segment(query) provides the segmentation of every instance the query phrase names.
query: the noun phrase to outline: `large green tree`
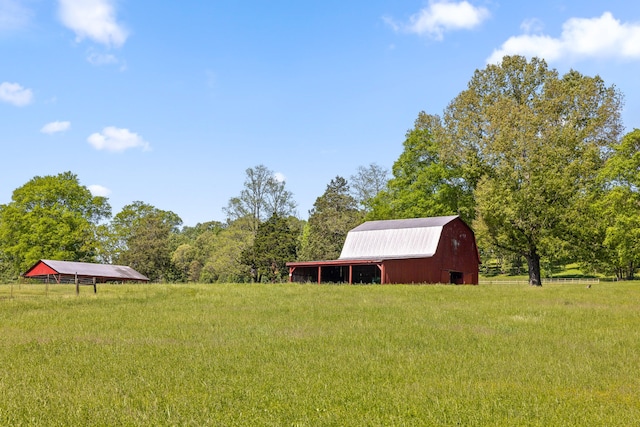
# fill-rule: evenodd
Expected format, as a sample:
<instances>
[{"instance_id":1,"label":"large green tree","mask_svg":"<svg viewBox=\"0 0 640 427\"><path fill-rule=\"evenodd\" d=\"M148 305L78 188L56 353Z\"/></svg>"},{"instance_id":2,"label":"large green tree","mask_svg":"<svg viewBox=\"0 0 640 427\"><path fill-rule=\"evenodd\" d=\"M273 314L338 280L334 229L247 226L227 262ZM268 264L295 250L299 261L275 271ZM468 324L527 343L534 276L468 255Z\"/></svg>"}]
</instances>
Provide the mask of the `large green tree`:
<instances>
[{"instance_id":1,"label":"large green tree","mask_svg":"<svg viewBox=\"0 0 640 427\"><path fill-rule=\"evenodd\" d=\"M445 148L443 152L448 161L457 161L463 169L463 175L474 190L477 215L476 228L490 245L522 255L528 262L529 280L532 285L541 285L540 259L557 251L558 246L571 240L571 234L567 233L582 201L597 185L597 176L622 129L620 117L622 97L616 87L606 86L600 77L587 77L573 70L561 76L541 59L528 60L520 56L505 57L500 64L493 64L475 72L466 90L460 93L447 107L439 137Z\"/></svg>"},{"instance_id":2,"label":"large green tree","mask_svg":"<svg viewBox=\"0 0 640 427\"><path fill-rule=\"evenodd\" d=\"M328 184L324 194L317 198L310 213L309 219L303 232L299 259L304 260L319 260L334 259L339 256L348 231L360 224L363 220L363 216L358 207L357 202L350 192L349 184L343 177L337 176Z\"/></svg>"},{"instance_id":3,"label":"large green tree","mask_svg":"<svg viewBox=\"0 0 640 427\"><path fill-rule=\"evenodd\" d=\"M179 270L172 263L171 256L179 243L178 234L182 221L178 215L170 211L162 210L140 201L124 206L120 213L115 215L111 223L113 240L111 258L114 263L128 265L153 280L167 280L172 281L177 278Z\"/></svg>"},{"instance_id":4,"label":"large green tree","mask_svg":"<svg viewBox=\"0 0 640 427\"><path fill-rule=\"evenodd\" d=\"M472 221L474 214L472 188L463 176L463 169L453 161L446 162L442 157L440 142L434 137L434 133L440 126L439 117L420 112L413 129L408 131L403 146L403 151L394 164L392 169L393 177L389 180L387 188L377 194L370 202L372 209L367 215L367 219L391 219L425 217L458 214L466 221Z\"/></svg>"},{"instance_id":5,"label":"large green tree","mask_svg":"<svg viewBox=\"0 0 640 427\"><path fill-rule=\"evenodd\" d=\"M68 171L54 176L37 176L13 192L11 203L0 205L0 258L4 263L3 271L7 276L15 278L40 259L49 259L91 262L95 260L99 244L97 232L100 221L110 216L111 209L106 198L93 196L86 186L81 185L76 175Z\"/></svg>"}]
</instances>

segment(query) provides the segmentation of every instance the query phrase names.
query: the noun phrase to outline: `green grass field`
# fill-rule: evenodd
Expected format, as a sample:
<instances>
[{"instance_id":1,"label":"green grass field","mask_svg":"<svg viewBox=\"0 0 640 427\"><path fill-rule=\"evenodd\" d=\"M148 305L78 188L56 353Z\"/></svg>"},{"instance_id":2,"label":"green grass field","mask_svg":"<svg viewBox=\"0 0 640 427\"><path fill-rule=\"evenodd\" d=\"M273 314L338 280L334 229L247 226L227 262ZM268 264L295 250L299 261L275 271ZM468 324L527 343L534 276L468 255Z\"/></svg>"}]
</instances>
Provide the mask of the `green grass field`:
<instances>
[{"instance_id":1,"label":"green grass field","mask_svg":"<svg viewBox=\"0 0 640 427\"><path fill-rule=\"evenodd\" d=\"M0 425L57 425L61 426L124 425L417 426L421 425L504 426L625 426L640 425L640 283L632 282L592 285L551 285L540 288L516 285L451 286L184 285L99 285L97 295L87 286L76 297L74 285L0 285Z\"/></svg>"}]
</instances>

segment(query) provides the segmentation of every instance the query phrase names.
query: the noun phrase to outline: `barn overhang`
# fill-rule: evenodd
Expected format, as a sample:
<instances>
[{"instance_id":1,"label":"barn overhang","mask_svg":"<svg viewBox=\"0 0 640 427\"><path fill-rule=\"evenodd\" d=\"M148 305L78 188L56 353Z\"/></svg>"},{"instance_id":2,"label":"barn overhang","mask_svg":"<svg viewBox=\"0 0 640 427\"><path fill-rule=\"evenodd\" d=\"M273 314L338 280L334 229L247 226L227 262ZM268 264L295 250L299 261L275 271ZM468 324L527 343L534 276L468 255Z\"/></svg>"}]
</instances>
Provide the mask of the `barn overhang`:
<instances>
[{"instance_id":1,"label":"barn overhang","mask_svg":"<svg viewBox=\"0 0 640 427\"><path fill-rule=\"evenodd\" d=\"M409 283L440 283L463 284L478 284L477 268L472 270L451 268L441 266L438 260L431 257L413 257L409 256L379 259L344 259L320 261L292 262L286 264L289 269L289 281L299 283L319 283L378 284Z\"/></svg>"},{"instance_id":2,"label":"barn overhang","mask_svg":"<svg viewBox=\"0 0 640 427\"><path fill-rule=\"evenodd\" d=\"M339 260L321 261L291 262L286 264L289 269L289 282L332 283L346 283L350 284L359 283L377 283L384 284L384 260L376 259L361 259L357 260Z\"/></svg>"}]
</instances>

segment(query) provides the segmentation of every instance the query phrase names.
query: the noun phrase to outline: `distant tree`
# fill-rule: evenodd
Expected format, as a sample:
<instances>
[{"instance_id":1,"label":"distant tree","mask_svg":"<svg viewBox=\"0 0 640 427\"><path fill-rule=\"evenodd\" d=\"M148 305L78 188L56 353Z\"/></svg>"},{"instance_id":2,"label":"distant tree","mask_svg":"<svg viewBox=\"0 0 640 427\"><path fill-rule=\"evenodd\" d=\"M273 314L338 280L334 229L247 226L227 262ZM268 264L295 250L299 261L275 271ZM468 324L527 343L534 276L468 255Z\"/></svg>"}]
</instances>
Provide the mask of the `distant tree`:
<instances>
[{"instance_id":1,"label":"distant tree","mask_svg":"<svg viewBox=\"0 0 640 427\"><path fill-rule=\"evenodd\" d=\"M196 225L195 227L184 227L175 239L178 243L171 256L172 263L179 272L183 281L210 283L217 282L249 282L252 278L249 266L243 264L242 254L247 248L252 247L254 236L248 225L249 218L241 218L224 224L214 221Z\"/></svg>"},{"instance_id":2,"label":"distant tree","mask_svg":"<svg viewBox=\"0 0 640 427\"><path fill-rule=\"evenodd\" d=\"M201 237L206 238L207 242L199 242L203 248L207 248L208 252L200 274L200 281L205 282L249 282L252 277L250 267L242 262L242 252L253 245L254 235L249 229L247 225L248 219L241 218L232 222L223 230L216 234L206 234Z\"/></svg>"},{"instance_id":3,"label":"distant tree","mask_svg":"<svg viewBox=\"0 0 640 427\"><path fill-rule=\"evenodd\" d=\"M128 250L121 252L118 263L129 265L154 281L174 281L174 267L171 261L171 252L170 242L171 226L162 220L160 216L152 215L140 219L136 224L135 231L127 241Z\"/></svg>"},{"instance_id":4,"label":"distant tree","mask_svg":"<svg viewBox=\"0 0 640 427\"><path fill-rule=\"evenodd\" d=\"M286 182L280 179L274 175L272 179L268 181L267 192L267 196L265 201L266 209L265 213L267 218L276 215L285 218L294 215L296 210L297 205L293 198L293 193L286 189Z\"/></svg>"},{"instance_id":5,"label":"distant tree","mask_svg":"<svg viewBox=\"0 0 640 427\"><path fill-rule=\"evenodd\" d=\"M300 260L313 260L334 259L339 256L348 231L360 224L363 220L363 215L359 210L355 199L351 194L347 181L343 177L337 176L328 184L323 195L317 198L310 213L307 228L304 232L300 256Z\"/></svg>"},{"instance_id":6,"label":"distant tree","mask_svg":"<svg viewBox=\"0 0 640 427\"><path fill-rule=\"evenodd\" d=\"M0 262L4 265L0 268L7 277L14 278L41 259L48 259L91 262L95 260L99 247L98 228L100 221L110 216L111 210L106 198L92 196L89 190L79 183L77 176L68 171L54 176L36 176L27 183L13 192L12 201L5 205L0 205Z\"/></svg>"},{"instance_id":7,"label":"distant tree","mask_svg":"<svg viewBox=\"0 0 640 427\"><path fill-rule=\"evenodd\" d=\"M174 265L180 272L183 281L196 282L201 281L201 276L202 270L215 245L215 240L218 235L226 229L227 225L217 221L212 221L204 223L198 223L195 227L184 226L176 237L177 246L173 253L171 258Z\"/></svg>"},{"instance_id":8,"label":"distant tree","mask_svg":"<svg viewBox=\"0 0 640 427\"><path fill-rule=\"evenodd\" d=\"M465 90L458 95L445 110L442 132L437 135L444 146L443 155L448 161L456 161L463 171L463 176L474 190L477 218L476 229L484 229L493 246L519 254L527 260L530 285L541 285L540 258L555 253L558 242L568 243L572 236L568 232L584 198L590 194L606 158L621 132L620 116L622 97L615 87L607 87L600 77L587 77L573 70L561 77L542 60L535 58L529 61L519 55L503 58L502 63L477 70Z\"/></svg>"},{"instance_id":9,"label":"distant tree","mask_svg":"<svg viewBox=\"0 0 640 427\"><path fill-rule=\"evenodd\" d=\"M609 203L604 208L604 212L609 216L603 217L603 222L608 223L605 232L605 238L603 242L607 257L602 257L600 261L607 261L606 271L613 272L618 279L634 280L635 272L640 265L640 201L637 193L633 193L629 188L615 188L603 199Z\"/></svg>"},{"instance_id":10,"label":"distant tree","mask_svg":"<svg viewBox=\"0 0 640 427\"><path fill-rule=\"evenodd\" d=\"M184 226L178 234L180 243L190 243L196 241L199 237L208 232L218 233L226 227L224 223L217 221L210 221L202 223L198 223L194 226Z\"/></svg>"},{"instance_id":11,"label":"distant tree","mask_svg":"<svg viewBox=\"0 0 640 427\"><path fill-rule=\"evenodd\" d=\"M173 281L180 278L179 271L171 261L172 255L177 245L176 235L182 222L178 215L170 211L165 211L139 201L137 201L124 207L112 220L112 233L114 242L112 257L114 263L128 265L153 280Z\"/></svg>"},{"instance_id":12,"label":"distant tree","mask_svg":"<svg viewBox=\"0 0 640 427\"><path fill-rule=\"evenodd\" d=\"M439 118L420 112L413 129L407 132L403 151L394 164L392 170L393 176L389 181L386 189L380 192L370 201L371 211L366 215L369 220L412 218L459 214L464 221L470 222L474 218L473 189L463 177L463 170L453 162L448 162L441 156L441 145L433 134L440 127Z\"/></svg>"},{"instance_id":13,"label":"distant tree","mask_svg":"<svg viewBox=\"0 0 640 427\"><path fill-rule=\"evenodd\" d=\"M242 254L243 262L248 265L253 273L253 279L258 282L262 282L265 279L272 282L280 281L287 277L288 271L285 263L296 259L297 236L291 230L288 222L286 218L282 218L274 214L267 221L260 224L254 241L252 246L245 249Z\"/></svg>"},{"instance_id":14,"label":"distant tree","mask_svg":"<svg viewBox=\"0 0 640 427\"><path fill-rule=\"evenodd\" d=\"M292 193L286 189L285 181L279 180L272 171L262 164L255 167L247 169L244 187L239 196L230 199L226 208L223 209L227 216L227 221L234 221L241 218L249 218L248 224L251 230L255 235L259 224L274 214L279 216L286 217L294 213L296 206Z\"/></svg>"},{"instance_id":15,"label":"distant tree","mask_svg":"<svg viewBox=\"0 0 640 427\"><path fill-rule=\"evenodd\" d=\"M193 245L186 243L181 243L174 251L171 255L171 261L179 273L181 280L189 282L198 282L202 266L202 264L197 260L195 247Z\"/></svg>"},{"instance_id":16,"label":"distant tree","mask_svg":"<svg viewBox=\"0 0 640 427\"><path fill-rule=\"evenodd\" d=\"M306 226L308 221L300 219L297 216L291 215L285 219L287 219L288 226L290 230L292 235L295 236L296 244L296 258L301 249L302 237Z\"/></svg>"},{"instance_id":17,"label":"distant tree","mask_svg":"<svg viewBox=\"0 0 640 427\"><path fill-rule=\"evenodd\" d=\"M623 137L621 141L613 146L613 152L602 171L601 175L603 186L602 191L595 196L589 206L591 214L585 218L598 220L587 224L583 221L577 227L584 239L591 242L591 250L584 255L595 255L596 259L590 259L595 265L599 265L605 272L614 273L619 279L633 279L636 270L640 265L640 129L635 129ZM601 241L603 246L594 248L593 242Z\"/></svg>"},{"instance_id":18,"label":"distant tree","mask_svg":"<svg viewBox=\"0 0 640 427\"><path fill-rule=\"evenodd\" d=\"M371 201L375 196L386 189L389 178L389 170L375 163L365 166L359 166L354 174L349 179L352 195L360 207L365 212L371 211Z\"/></svg>"}]
</instances>

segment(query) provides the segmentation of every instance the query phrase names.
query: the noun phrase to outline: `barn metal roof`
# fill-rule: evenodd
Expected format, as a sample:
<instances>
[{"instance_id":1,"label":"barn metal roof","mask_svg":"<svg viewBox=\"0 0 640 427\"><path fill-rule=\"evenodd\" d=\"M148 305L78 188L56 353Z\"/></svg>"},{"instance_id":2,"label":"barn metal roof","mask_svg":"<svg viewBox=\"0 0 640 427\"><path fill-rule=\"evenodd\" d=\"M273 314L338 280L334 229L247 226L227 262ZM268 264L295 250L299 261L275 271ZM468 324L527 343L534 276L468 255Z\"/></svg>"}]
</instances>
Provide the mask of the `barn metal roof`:
<instances>
[{"instance_id":1,"label":"barn metal roof","mask_svg":"<svg viewBox=\"0 0 640 427\"><path fill-rule=\"evenodd\" d=\"M459 217L457 216L445 216L439 217L375 221L368 221L348 232L339 260L411 258L431 257L435 254L440 238L443 226Z\"/></svg>"},{"instance_id":2,"label":"barn metal roof","mask_svg":"<svg viewBox=\"0 0 640 427\"><path fill-rule=\"evenodd\" d=\"M131 280L148 281L148 278L132 268L127 266L89 263L68 261L50 260L42 260L40 261L56 271L60 274L67 275L74 275L107 278L117 280Z\"/></svg>"}]
</instances>

